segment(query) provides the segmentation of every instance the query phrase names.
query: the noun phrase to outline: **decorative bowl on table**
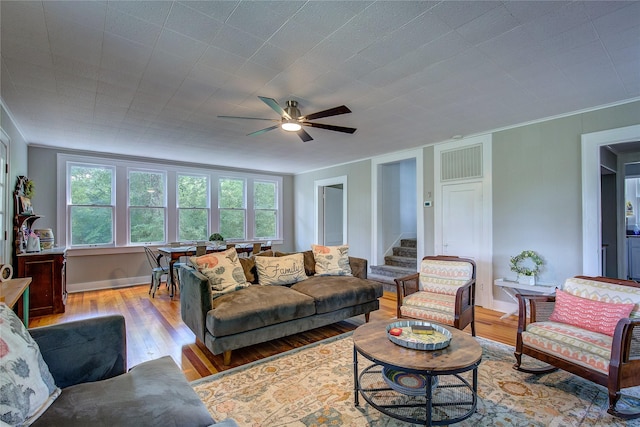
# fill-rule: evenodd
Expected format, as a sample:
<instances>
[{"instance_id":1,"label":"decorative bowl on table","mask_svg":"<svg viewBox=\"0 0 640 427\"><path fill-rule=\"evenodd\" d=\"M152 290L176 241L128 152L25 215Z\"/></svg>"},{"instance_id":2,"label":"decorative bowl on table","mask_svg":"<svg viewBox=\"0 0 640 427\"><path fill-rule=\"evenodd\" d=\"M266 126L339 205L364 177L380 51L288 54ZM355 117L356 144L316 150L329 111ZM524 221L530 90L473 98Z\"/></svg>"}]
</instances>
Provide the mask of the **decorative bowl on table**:
<instances>
[{"instance_id":1,"label":"decorative bowl on table","mask_svg":"<svg viewBox=\"0 0 640 427\"><path fill-rule=\"evenodd\" d=\"M452 338L451 332L442 326L434 323L417 320L405 320L391 323L387 327L387 336L393 343L407 348L419 350L436 350L444 348L448 346ZM433 331L427 334L423 333L415 333L412 329L413 326L422 327L427 327ZM389 332L393 330L393 334Z\"/></svg>"},{"instance_id":2,"label":"decorative bowl on table","mask_svg":"<svg viewBox=\"0 0 640 427\"><path fill-rule=\"evenodd\" d=\"M427 376L420 374L407 372L387 367L384 367L382 371L383 380L394 390L407 395L414 396L424 395L426 391ZM438 376L431 376L432 390L438 386Z\"/></svg>"}]
</instances>

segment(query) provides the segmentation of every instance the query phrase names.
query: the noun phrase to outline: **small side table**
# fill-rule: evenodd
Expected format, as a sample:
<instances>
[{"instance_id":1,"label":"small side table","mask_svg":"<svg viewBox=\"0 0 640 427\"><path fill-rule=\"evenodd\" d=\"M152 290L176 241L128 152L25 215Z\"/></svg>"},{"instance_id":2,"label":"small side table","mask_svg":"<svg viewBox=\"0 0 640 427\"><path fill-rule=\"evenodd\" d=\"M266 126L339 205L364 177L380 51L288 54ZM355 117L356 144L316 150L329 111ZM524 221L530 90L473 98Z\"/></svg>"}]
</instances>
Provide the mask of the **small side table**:
<instances>
[{"instance_id":1,"label":"small side table","mask_svg":"<svg viewBox=\"0 0 640 427\"><path fill-rule=\"evenodd\" d=\"M22 295L23 309L23 322L28 329L29 317L29 286L33 278L29 277L25 278L19 278L7 280L0 283L0 302L5 302L9 307L13 308Z\"/></svg>"},{"instance_id":2,"label":"small side table","mask_svg":"<svg viewBox=\"0 0 640 427\"><path fill-rule=\"evenodd\" d=\"M518 301L516 294L529 293L548 295L552 295L555 293L556 285L552 283L543 283L535 285L528 285L513 281L509 281L505 279L496 279L493 284L499 287L517 303ZM500 319L504 319L510 316L518 313L518 309L512 312L504 314Z\"/></svg>"}]
</instances>

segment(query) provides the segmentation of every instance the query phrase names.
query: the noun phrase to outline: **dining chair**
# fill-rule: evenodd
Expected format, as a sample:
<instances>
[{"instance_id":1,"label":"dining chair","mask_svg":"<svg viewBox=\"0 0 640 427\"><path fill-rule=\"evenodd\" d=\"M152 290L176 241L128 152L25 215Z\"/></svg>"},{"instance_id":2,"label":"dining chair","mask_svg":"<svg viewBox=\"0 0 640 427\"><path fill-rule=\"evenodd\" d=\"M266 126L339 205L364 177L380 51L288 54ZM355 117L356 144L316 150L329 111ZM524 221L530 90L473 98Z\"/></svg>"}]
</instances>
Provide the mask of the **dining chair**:
<instances>
[{"instance_id":1,"label":"dining chair","mask_svg":"<svg viewBox=\"0 0 640 427\"><path fill-rule=\"evenodd\" d=\"M262 243L253 243L252 255L254 255L260 252L261 252L262 247Z\"/></svg>"},{"instance_id":2,"label":"dining chair","mask_svg":"<svg viewBox=\"0 0 640 427\"><path fill-rule=\"evenodd\" d=\"M146 256L151 268L151 283L149 291L153 298L155 297L155 293L157 289L161 283L163 275L169 275L169 266L162 262L163 256L162 254L157 253L147 246L144 247Z\"/></svg>"}]
</instances>

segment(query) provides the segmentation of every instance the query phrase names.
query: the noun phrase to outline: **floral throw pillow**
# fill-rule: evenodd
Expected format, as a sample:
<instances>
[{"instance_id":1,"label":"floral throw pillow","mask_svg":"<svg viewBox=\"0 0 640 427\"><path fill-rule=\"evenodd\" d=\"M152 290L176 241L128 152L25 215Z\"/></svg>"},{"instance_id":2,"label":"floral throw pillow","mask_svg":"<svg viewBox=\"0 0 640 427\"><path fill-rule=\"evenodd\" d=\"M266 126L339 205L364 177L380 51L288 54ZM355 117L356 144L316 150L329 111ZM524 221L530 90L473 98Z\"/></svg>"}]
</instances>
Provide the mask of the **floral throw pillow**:
<instances>
[{"instance_id":1,"label":"floral throw pillow","mask_svg":"<svg viewBox=\"0 0 640 427\"><path fill-rule=\"evenodd\" d=\"M317 276L353 276L349 262L348 245L334 246L330 246L312 245L312 250L315 262L315 271Z\"/></svg>"},{"instance_id":2,"label":"floral throw pillow","mask_svg":"<svg viewBox=\"0 0 640 427\"><path fill-rule=\"evenodd\" d=\"M246 279L243 268L240 262L235 248L230 248L223 252L210 253L199 257L191 257L190 261L201 273L207 277L212 290L212 300L224 294L238 290L252 285Z\"/></svg>"},{"instance_id":3,"label":"floral throw pillow","mask_svg":"<svg viewBox=\"0 0 640 427\"><path fill-rule=\"evenodd\" d=\"M617 324L620 319L629 317L630 313L636 304L630 303L616 303L604 302L575 296L557 288L555 306L549 320L556 322L563 323L575 326L591 331L613 336Z\"/></svg>"},{"instance_id":4,"label":"floral throw pillow","mask_svg":"<svg viewBox=\"0 0 640 427\"><path fill-rule=\"evenodd\" d=\"M259 256L255 258L256 267L258 275L258 280L260 285L284 285L293 284L303 280L307 279L304 264L304 257L302 253L298 253L290 255L274 257Z\"/></svg>"},{"instance_id":5,"label":"floral throw pillow","mask_svg":"<svg viewBox=\"0 0 640 427\"><path fill-rule=\"evenodd\" d=\"M20 320L6 304L0 302L0 328L2 332L0 336L0 397L0 424L14 426L30 425L49 407L60 394L61 390L57 387L47 365L43 359L39 348Z\"/></svg>"}]
</instances>

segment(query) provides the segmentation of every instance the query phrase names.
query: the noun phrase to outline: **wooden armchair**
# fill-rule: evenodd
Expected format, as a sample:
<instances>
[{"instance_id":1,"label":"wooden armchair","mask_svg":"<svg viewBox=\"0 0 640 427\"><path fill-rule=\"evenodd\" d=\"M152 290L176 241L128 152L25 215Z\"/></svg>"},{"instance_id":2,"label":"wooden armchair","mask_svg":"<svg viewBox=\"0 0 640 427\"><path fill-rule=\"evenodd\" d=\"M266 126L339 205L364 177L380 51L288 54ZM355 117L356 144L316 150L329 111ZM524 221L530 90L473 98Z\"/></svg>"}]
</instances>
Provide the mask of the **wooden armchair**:
<instances>
[{"instance_id":1,"label":"wooden armchair","mask_svg":"<svg viewBox=\"0 0 640 427\"><path fill-rule=\"evenodd\" d=\"M436 322L453 326L461 330L471 325L472 336L476 336L475 325L475 287L476 269L475 262L469 259L443 255L438 256L427 256L422 259L419 272L411 275L395 279L397 291L397 318L411 318Z\"/></svg>"},{"instance_id":2,"label":"wooden armchair","mask_svg":"<svg viewBox=\"0 0 640 427\"><path fill-rule=\"evenodd\" d=\"M631 281L598 277L577 276L566 281L563 289L564 293L583 298L593 305L604 304L604 308L594 309L596 320L593 324L580 325L578 318L583 316L586 310L577 304L570 305L569 311L576 306L576 320L569 323L561 322L552 314L556 306L556 296L526 295L518 295L519 305L519 318L515 351L516 362L513 368L527 373L540 374L549 373L559 368L608 388L609 405L608 413L626 419L640 418L640 408L623 410L617 409L616 406L621 396L620 389L640 385L640 284ZM611 335L591 330L594 324L601 329L609 316L603 315L611 311L605 307L610 303L621 303L635 304L629 316L612 321L615 328ZM526 368L522 366L522 357L523 353L551 365L541 368Z\"/></svg>"}]
</instances>

